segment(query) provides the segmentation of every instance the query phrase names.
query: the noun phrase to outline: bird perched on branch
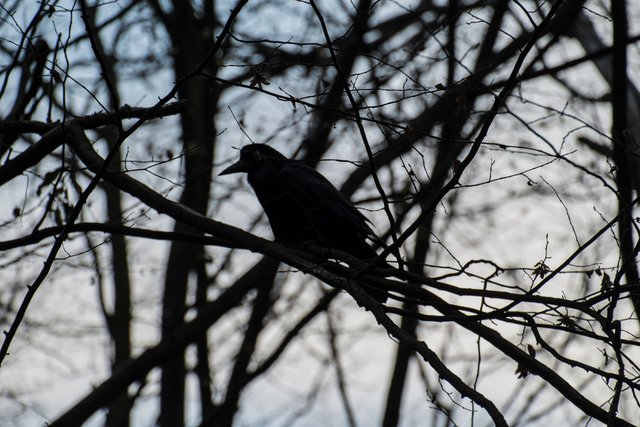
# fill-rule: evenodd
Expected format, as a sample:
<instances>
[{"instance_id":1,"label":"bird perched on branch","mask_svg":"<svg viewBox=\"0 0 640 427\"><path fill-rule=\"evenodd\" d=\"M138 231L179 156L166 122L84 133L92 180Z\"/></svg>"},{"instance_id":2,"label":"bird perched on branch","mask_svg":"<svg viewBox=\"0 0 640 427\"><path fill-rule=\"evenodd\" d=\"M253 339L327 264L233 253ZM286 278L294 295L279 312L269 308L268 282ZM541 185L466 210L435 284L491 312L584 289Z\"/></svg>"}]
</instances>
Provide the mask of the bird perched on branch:
<instances>
[{"instance_id":1,"label":"bird perched on branch","mask_svg":"<svg viewBox=\"0 0 640 427\"><path fill-rule=\"evenodd\" d=\"M366 240L379 240L369 225L365 216L361 213L322 175L314 169L299 161L288 159L278 151L265 144L251 144L243 147L240 152L240 159L218 175L224 175L243 172L247 174L248 180L263 208L267 216L276 240L284 244L297 245L312 244L344 252L360 260L372 260L378 255ZM373 289L370 294L379 301L384 303L388 293Z\"/></svg>"}]
</instances>

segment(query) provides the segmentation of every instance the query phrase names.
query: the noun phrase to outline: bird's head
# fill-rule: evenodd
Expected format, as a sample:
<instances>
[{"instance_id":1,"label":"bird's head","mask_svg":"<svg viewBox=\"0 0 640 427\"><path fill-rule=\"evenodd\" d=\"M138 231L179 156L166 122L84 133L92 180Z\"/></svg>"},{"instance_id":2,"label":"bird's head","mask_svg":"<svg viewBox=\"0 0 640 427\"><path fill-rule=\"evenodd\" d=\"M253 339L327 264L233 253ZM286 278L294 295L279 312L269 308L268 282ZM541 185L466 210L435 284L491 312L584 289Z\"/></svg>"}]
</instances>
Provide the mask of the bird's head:
<instances>
[{"instance_id":1,"label":"bird's head","mask_svg":"<svg viewBox=\"0 0 640 427\"><path fill-rule=\"evenodd\" d=\"M228 167L218 174L219 176L224 175L243 172L248 173L268 165L272 167L283 160L286 160L286 157L276 150L269 146L264 144L250 144L243 147L240 151L240 159L235 163Z\"/></svg>"}]
</instances>

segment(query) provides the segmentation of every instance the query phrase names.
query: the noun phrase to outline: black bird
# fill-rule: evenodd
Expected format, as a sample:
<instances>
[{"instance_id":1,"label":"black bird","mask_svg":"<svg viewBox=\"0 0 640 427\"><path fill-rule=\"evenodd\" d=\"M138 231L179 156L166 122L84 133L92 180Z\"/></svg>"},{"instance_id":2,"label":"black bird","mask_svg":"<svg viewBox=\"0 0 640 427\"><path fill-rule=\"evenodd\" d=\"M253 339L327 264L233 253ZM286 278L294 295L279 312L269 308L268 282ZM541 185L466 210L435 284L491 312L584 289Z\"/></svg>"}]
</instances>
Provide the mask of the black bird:
<instances>
[{"instance_id":1,"label":"black bird","mask_svg":"<svg viewBox=\"0 0 640 427\"><path fill-rule=\"evenodd\" d=\"M248 181L264 209L276 240L284 244L295 245L313 244L347 253L360 260L371 260L377 256L375 250L367 243L365 239L379 240L368 224L368 220L322 175L314 169L299 161L288 159L278 151L265 144L250 144L241 148L239 161L222 171L219 175L224 175L243 172L247 173ZM382 303L388 298L386 292L375 290L370 294Z\"/></svg>"}]
</instances>

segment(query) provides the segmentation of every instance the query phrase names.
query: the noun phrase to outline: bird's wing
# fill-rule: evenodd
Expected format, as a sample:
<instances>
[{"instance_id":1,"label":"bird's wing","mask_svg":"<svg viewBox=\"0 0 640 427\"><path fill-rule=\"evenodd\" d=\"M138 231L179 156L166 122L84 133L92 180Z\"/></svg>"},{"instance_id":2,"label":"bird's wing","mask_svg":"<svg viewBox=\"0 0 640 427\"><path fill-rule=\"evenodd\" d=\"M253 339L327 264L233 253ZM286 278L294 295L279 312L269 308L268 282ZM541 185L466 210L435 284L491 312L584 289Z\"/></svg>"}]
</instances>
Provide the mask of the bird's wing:
<instances>
[{"instance_id":1,"label":"bird's wing","mask_svg":"<svg viewBox=\"0 0 640 427\"><path fill-rule=\"evenodd\" d=\"M279 172L283 180L303 206L316 207L346 221L349 225L356 228L363 237L375 237L375 234L367 223L368 219L347 200L342 195L324 176L314 169L302 163L296 162L290 162L281 167Z\"/></svg>"}]
</instances>

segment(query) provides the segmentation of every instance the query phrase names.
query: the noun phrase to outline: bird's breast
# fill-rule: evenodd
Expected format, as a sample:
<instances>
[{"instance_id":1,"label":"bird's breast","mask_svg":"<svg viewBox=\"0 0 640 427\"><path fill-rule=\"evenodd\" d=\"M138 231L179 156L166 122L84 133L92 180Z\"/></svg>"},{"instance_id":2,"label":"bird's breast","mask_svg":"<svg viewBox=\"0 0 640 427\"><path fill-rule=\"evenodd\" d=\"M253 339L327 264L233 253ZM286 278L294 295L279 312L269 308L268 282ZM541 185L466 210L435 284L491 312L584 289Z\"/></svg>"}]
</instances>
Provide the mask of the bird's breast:
<instances>
[{"instance_id":1,"label":"bird's breast","mask_svg":"<svg viewBox=\"0 0 640 427\"><path fill-rule=\"evenodd\" d=\"M267 216L275 238L284 243L291 243L300 244L311 241L318 241L320 236L312 218L317 214L317 208L310 206L305 206L302 202L281 180L267 176L255 176L250 178L249 182L255 193Z\"/></svg>"}]
</instances>

